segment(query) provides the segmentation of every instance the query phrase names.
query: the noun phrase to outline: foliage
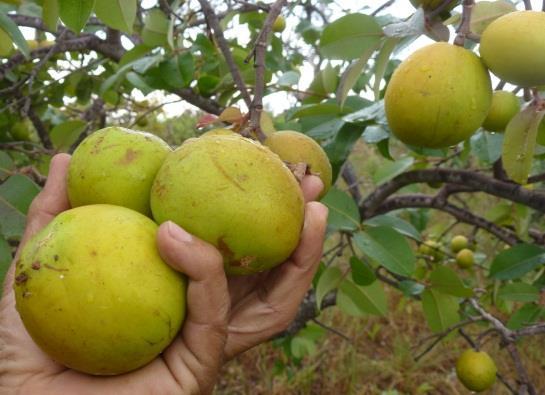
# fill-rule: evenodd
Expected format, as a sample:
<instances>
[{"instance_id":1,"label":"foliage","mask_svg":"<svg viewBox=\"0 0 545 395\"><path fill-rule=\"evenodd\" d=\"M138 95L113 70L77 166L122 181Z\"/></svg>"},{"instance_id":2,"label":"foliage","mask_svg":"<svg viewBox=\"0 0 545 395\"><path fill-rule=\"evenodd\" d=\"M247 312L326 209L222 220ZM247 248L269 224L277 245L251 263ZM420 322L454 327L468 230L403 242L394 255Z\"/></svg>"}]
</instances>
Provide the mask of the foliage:
<instances>
[{"instance_id":1,"label":"foliage","mask_svg":"<svg viewBox=\"0 0 545 395\"><path fill-rule=\"evenodd\" d=\"M288 2L282 10L287 25L286 30L266 35L267 45L260 65L260 41L268 15L278 3L209 1L216 14L204 13L197 2L173 0L154 3L131 0L101 1L25 0L20 3L0 2L0 147L0 276L6 271L23 231L28 207L44 182L50 157L57 152L72 152L83 137L108 124L151 131L175 146L211 127L226 126L251 135L286 129L298 130L319 141L332 163L335 185L322 200L329 208L328 241L320 270L300 312L313 311L315 315L300 314L279 340L290 358L298 360L315 351L323 336L323 328L306 322L336 304L343 313L365 319L370 315L388 317L391 288L408 301L420 304L432 335L427 343L442 339L460 328L472 327L474 336L463 335L470 345L479 348L489 329L503 342L516 346L515 339L544 332L545 309L542 304L545 279L544 195L542 191L545 147L539 144L539 128L545 109L537 88L531 92L512 87L526 103L501 134L479 128L468 140L449 148L433 149L403 145L390 131L384 109L383 93L393 73L421 35L435 41L447 41L460 22L456 43L473 50L476 37L496 18L515 9L512 3L502 0L476 3L471 20L467 6L448 10L419 9L401 19L389 14L387 6L374 13L363 5L344 13L328 0ZM457 268L453 254L437 242L428 254L417 247L428 240L442 241L453 236L452 227L459 224L475 252L475 263L469 271ZM375 163L368 157L366 165L376 167L370 179L360 180L362 163L354 162L354 153L361 144L376 154ZM535 392L515 352L507 351L517 371L519 384L506 384ZM433 210L452 217L440 224L428 220ZM182 116L171 117L164 109L174 105L184 109ZM485 251L479 246L491 236L495 246ZM264 97L265 113L256 111ZM312 75L307 88L303 81Z\"/></svg>"}]
</instances>

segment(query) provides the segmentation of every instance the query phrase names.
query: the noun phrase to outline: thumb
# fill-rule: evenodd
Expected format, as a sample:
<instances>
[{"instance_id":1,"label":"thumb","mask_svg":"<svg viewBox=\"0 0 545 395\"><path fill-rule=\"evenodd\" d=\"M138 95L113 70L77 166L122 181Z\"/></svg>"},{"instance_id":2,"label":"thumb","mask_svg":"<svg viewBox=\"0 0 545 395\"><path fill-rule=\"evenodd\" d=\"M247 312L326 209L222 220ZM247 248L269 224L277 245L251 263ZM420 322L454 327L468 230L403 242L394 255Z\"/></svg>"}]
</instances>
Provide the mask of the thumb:
<instances>
[{"instance_id":1,"label":"thumb","mask_svg":"<svg viewBox=\"0 0 545 395\"><path fill-rule=\"evenodd\" d=\"M160 254L167 263L176 270L182 272L188 276L187 303L187 316L180 336L169 347L164 354L165 360L176 378L181 380L186 374L188 368L196 379L200 392L206 393L213 386L219 370L223 361L223 355L227 334L227 325L230 303L226 276L224 270L222 256L215 247L191 235L175 224L169 221L160 225L157 236L157 242Z\"/></svg>"}]
</instances>

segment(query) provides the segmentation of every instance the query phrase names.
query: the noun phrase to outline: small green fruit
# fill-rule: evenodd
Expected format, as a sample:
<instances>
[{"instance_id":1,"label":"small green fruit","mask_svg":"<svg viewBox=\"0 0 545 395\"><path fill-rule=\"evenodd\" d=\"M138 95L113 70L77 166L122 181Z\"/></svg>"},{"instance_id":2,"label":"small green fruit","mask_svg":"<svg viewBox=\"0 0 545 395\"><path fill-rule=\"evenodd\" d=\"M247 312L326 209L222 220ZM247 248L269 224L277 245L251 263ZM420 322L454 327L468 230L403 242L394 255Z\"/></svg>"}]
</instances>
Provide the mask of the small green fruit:
<instances>
[{"instance_id":1,"label":"small green fruit","mask_svg":"<svg viewBox=\"0 0 545 395\"><path fill-rule=\"evenodd\" d=\"M486 352L469 349L463 352L458 359L456 365L456 372L458 378L466 388L472 391L481 392L491 387L495 383L497 369L495 364L491 357Z\"/></svg>"},{"instance_id":2,"label":"small green fruit","mask_svg":"<svg viewBox=\"0 0 545 395\"><path fill-rule=\"evenodd\" d=\"M520 101L514 93L506 91L494 91L492 99L492 103L488 114L482 125L485 129L492 131L499 132L505 131L505 128L509 122L520 110Z\"/></svg>"},{"instance_id":3,"label":"small green fruit","mask_svg":"<svg viewBox=\"0 0 545 395\"><path fill-rule=\"evenodd\" d=\"M279 33L283 32L286 26L286 22L284 17L281 15L279 15L275 20L273 23L272 28L273 32Z\"/></svg>"},{"instance_id":4,"label":"small green fruit","mask_svg":"<svg viewBox=\"0 0 545 395\"><path fill-rule=\"evenodd\" d=\"M419 246L418 251L420 254L428 256L432 258L437 261L442 259L444 254L441 250L442 244L434 240L426 240Z\"/></svg>"},{"instance_id":5,"label":"small green fruit","mask_svg":"<svg viewBox=\"0 0 545 395\"><path fill-rule=\"evenodd\" d=\"M72 208L84 205L104 203L127 207L149 216L151 214L149 202L149 193L155 176L167 154L171 151L170 147L158 137L151 134L117 127L110 127L98 131L90 135L78 146L73 155L70 163L68 177L68 190L69 198Z\"/></svg>"},{"instance_id":6,"label":"small green fruit","mask_svg":"<svg viewBox=\"0 0 545 395\"><path fill-rule=\"evenodd\" d=\"M467 269L473 266L474 262L474 255L473 251L467 248L464 248L457 253L456 258L456 262L459 267L465 269Z\"/></svg>"},{"instance_id":7,"label":"small green fruit","mask_svg":"<svg viewBox=\"0 0 545 395\"><path fill-rule=\"evenodd\" d=\"M490 76L480 60L475 54L464 48L446 43L435 43L417 50L397 67L387 87L385 97L385 110L389 126L397 138L406 144L420 147L437 148L449 147L467 139L481 126L490 108L492 94ZM465 78L457 78L461 74Z\"/></svg>"},{"instance_id":8,"label":"small green fruit","mask_svg":"<svg viewBox=\"0 0 545 395\"><path fill-rule=\"evenodd\" d=\"M158 223L171 220L198 237L216 246L222 253L226 270L229 274L251 274L268 269L281 263L290 256L298 243L304 216L304 204L302 192L294 176L276 154L255 141L240 136L217 135L203 138L194 138L188 140L168 156L158 173L151 191L151 205L153 216Z\"/></svg>"},{"instance_id":9,"label":"small green fruit","mask_svg":"<svg viewBox=\"0 0 545 395\"><path fill-rule=\"evenodd\" d=\"M508 82L524 87L534 87L545 84L545 12L537 11L519 11L506 14L493 21L485 30L481 36L480 43L480 54L489 69L500 78Z\"/></svg>"},{"instance_id":10,"label":"small green fruit","mask_svg":"<svg viewBox=\"0 0 545 395\"><path fill-rule=\"evenodd\" d=\"M265 140L264 144L268 147L283 160L292 164L301 163L306 163L309 167L312 174L318 175L324 184L324 188L320 194L319 198L323 197L327 192L331 186L332 180L332 168L326 153L316 141L307 135L293 131L279 131L272 134Z\"/></svg>"},{"instance_id":11,"label":"small green fruit","mask_svg":"<svg viewBox=\"0 0 545 395\"><path fill-rule=\"evenodd\" d=\"M467 248L468 246L468 240L465 236L461 235L457 235L452 238L450 246L451 250L456 253L463 249Z\"/></svg>"},{"instance_id":12,"label":"small green fruit","mask_svg":"<svg viewBox=\"0 0 545 395\"><path fill-rule=\"evenodd\" d=\"M24 120L18 121L13 124L10 130L11 135L15 141L30 141L34 132L34 128L31 122L28 119Z\"/></svg>"},{"instance_id":13,"label":"small green fruit","mask_svg":"<svg viewBox=\"0 0 545 395\"><path fill-rule=\"evenodd\" d=\"M16 274L14 286L17 309L27 330L38 346L55 360L75 370L97 375L109 375L125 373L147 364L166 348L179 331L185 316L186 296L186 279L162 261L156 246L157 225L147 217L123 207L108 205L90 205L69 210L60 214L26 244L16 265Z\"/></svg>"}]
</instances>

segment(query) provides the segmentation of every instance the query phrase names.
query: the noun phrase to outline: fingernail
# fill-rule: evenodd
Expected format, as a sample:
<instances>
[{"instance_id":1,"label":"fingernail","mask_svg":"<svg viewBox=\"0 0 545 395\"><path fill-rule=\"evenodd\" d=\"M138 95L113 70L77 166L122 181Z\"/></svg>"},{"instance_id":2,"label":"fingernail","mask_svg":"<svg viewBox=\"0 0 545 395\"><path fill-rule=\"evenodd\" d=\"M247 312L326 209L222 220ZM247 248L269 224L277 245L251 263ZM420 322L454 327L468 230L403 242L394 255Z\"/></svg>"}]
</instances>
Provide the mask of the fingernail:
<instances>
[{"instance_id":1,"label":"fingernail","mask_svg":"<svg viewBox=\"0 0 545 395\"><path fill-rule=\"evenodd\" d=\"M166 225L167 227L168 234L174 239L181 242L188 243L192 241L192 236L187 232L183 229L171 221L168 221Z\"/></svg>"}]
</instances>

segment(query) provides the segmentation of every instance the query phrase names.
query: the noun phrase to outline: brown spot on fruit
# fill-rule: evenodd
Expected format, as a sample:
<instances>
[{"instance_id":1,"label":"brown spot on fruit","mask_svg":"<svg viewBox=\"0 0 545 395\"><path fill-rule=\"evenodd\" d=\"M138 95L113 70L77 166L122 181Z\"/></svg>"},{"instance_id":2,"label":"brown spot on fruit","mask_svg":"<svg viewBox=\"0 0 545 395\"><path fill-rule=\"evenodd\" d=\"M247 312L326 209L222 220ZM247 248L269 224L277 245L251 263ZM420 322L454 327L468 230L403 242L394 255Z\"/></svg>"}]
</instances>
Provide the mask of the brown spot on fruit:
<instances>
[{"instance_id":1,"label":"brown spot on fruit","mask_svg":"<svg viewBox=\"0 0 545 395\"><path fill-rule=\"evenodd\" d=\"M59 260L59 257L56 253L53 258L56 262L57 261Z\"/></svg>"},{"instance_id":2,"label":"brown spot on fruit","mask_svg":"<svg viewBox=\"0 0 545 395\"><path fill-rule=\"evenodd\" d=\"M34 261L36 262L32 263L31 268L34 270L39 270L41 267L41 265L39 261Z\"/></svg>"},{"instance_id":3,"label":"brown spot on fruit","mask_svg":"<svg viewBox=\"0 0 545 395\"><path fill-rule=\"evenodd\" d=\"M98 255L96 250L93 249L90 253L91 256L96 257Z\"/></svg>"},{"instance_id":4,"label":"brown spot on fruit","mask_svg":"<svg viewBox=\"0 0 545 395\"><path fill-rule=\"evenodd\" d=\"M120 164L125 165L129 164L135 160L139 155L139 152L134 150L130 148L128 148L125 153L124 157L117 162Z\"/></svg>"},{"instance_id":5,"label":"brown spot on fruit","mask_svg":"<svg viewBox=\"0 0 545 395\"><path fill-rule=\"evenodd\" d=\"M44 267L48 268L48 269L60 272L65 272L69 270L65 268L58 268L54 266L48 264L44 264Z\"/></svg>"},{"instance_id":6,"label":"brown spot on fruit","mask_svg":"<svg viewBox=\"0 0 545 395\"><path fill-rule=\"evenodd\" d=\"M234 256L233 252L225 242L224 240L224 236L223 236L219 238L217 243L218 249L224 257L228 258L232 258Z\"/></svg>"},{"instance_id":7,"label":"brown spot on fruit","mask_svg":"<svg viewBox=\"0 0 545 395\"><path fill-rule=\"evenodd\" d=\"M27 274L24 272L23 272L19 274L19 275L15 277L15 281L16 285L20 285L25 283L28 279L29 278Z\"/></svg>"},{"instance_id":8,"label":"brown spot on fruit","mask_svg":"<svg viewBox=\"0 0 545 395\"><path fill-rule=\"evenodd\" d=\"M254 262L256 260L256 256L244 256L246 257L242 257L239 262L240 262L240 266L245 267L249 267L253 261Z\"/></svg>"}]
</instances>

